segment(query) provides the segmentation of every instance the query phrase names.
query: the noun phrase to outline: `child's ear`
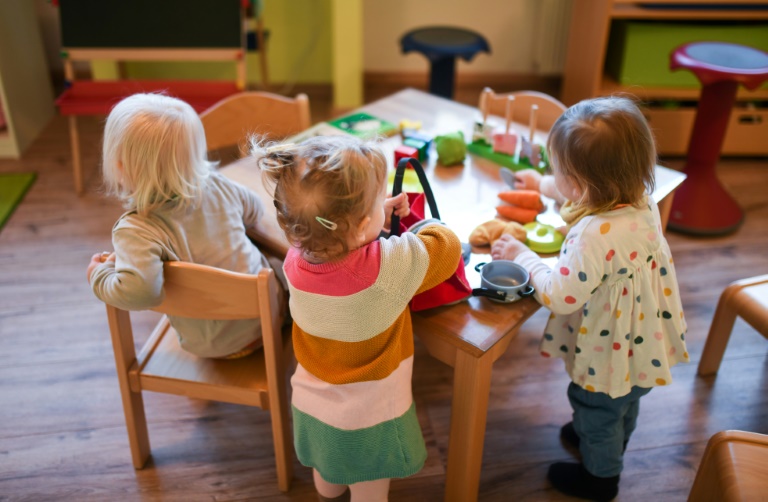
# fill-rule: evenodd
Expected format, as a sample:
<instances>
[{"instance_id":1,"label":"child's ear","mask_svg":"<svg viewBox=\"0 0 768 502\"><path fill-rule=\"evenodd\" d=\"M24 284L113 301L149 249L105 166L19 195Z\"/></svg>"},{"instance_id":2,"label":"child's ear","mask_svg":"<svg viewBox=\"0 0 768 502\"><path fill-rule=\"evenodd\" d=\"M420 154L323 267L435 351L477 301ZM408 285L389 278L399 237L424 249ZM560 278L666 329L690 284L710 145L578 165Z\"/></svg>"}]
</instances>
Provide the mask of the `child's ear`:
<instances>
[{"instance_id":1,"label":"child's ear","mask_svg":"<svg viewBox=\"0 0 768 502\"><path fill-rule=\"evenodd\" d=\"M366 236L366 231L371 221L371 217L366 215L361 221L358 226L357 231L356 238L359 243L364 243Z\"/></svg>"}]
</instances>

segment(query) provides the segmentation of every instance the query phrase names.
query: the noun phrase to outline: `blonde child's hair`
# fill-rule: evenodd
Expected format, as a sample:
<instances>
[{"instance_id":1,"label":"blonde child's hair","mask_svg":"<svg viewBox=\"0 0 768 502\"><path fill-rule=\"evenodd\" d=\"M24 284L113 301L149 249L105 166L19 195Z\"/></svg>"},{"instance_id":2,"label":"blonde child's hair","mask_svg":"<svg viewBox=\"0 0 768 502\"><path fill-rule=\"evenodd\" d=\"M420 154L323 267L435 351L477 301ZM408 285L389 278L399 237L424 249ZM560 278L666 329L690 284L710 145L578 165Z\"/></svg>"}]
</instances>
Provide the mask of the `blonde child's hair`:
<instances>
[{"instance_id":1,"label":"blonde child's hair","mask_svg":"<svg viewBox=\"0 0 768 502\"><path fill-rule=\"evenodd\" d=\"M298 145L275 145L265 148L256 137L251 139L251 151L258 159L258 163L268 184L274 187L274 200L279 224L290 242L312 256L327 261L339 260L350 252L348 244L364 218L370 215L377 197L384 188L386 173L386 159L380 149L372 142L366 142L350 136L311 137Z\"/></svg>"},{"instance_id":2,"label":"blonde child's hair","mask_svg":"<svg viewBox=\"0 0 768 502\"><path fill-rule=\"evenodd\" d=\"M205 133L198 115L190 105L178 99L159 94L135 94L122 100L111 110L105 125L102 168L105 186L108 193L123 201L125 208L144 215L167 203L183 208L199 196L215 164L207 160Z\"/></svg>"},{"instance_id":3,"label":"blonde child's hair","mask_svg":"<svg viewBox=\"0 0 768 502\"><path fill-rule=\"evenodd\" d=\"M624 97L602 97L584 100L569 108L556 121L549 134L547 145L552 166L574 182L582 191L581 199L572 203L577 207L583 207L594 213L610 210L618 204L641 205L646 194L653 191L655 184L654 172L657 156L653 136L645 118L633 101Z\"/></svg>"}]
</instances>

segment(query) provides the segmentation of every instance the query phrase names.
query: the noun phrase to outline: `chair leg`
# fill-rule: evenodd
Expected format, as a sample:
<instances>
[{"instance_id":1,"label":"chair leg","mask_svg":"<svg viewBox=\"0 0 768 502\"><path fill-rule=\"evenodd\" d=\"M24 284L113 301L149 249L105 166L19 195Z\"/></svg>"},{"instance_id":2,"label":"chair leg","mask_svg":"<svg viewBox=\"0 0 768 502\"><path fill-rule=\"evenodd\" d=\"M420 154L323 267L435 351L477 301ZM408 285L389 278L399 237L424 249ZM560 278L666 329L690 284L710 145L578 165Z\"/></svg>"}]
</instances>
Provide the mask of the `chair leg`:
<instances>
[{"instance_id":1,"label":"chair leg","mask_svg":"<svg viewBox=\"0 0 768 502\"><path fill-rule=\"evenodd\" d=\"M737 314L734 303L743 286L735 284L730 284L721 295L716 310L705 344L698 368L698 374L702 376L707 376L717 373L734 325Z\"/></svg>"},{"instance_id":2,"label":"chair leg","mask_svg":"<svg viewBox=\"0 0 768 502\"><path fill-rule=\"evenodd\" d=\"M129 312L118 309L110 305L106 305L107 315L113 347L117 373L133 464L136 469L140 469L145 465L150 453L150 445L141 389L132 389L130 384L129 373L136 365L135 350Z\"/></svg>"},{"instance_id":3,"label":"chair leg","mask_svg":"<svg viewBox=\"0 0 768 502\"><path fill-rule=\"evenodd\" d=\"M79 132L77 124L77 117L73 114L68 116L72 155L73 171L75 191L78 196L82 195L83 191L82 166L79 144Z\"/></svg>"},{"instance_id":4,"label":"chair leg","mask_svg":"<svg viewBox=\"0 0 768 502\"><path fill-rule=\"evenodd\" d=\"M278 484L279 489L285 493L289 490L293 472L292 457L293 445L292 436L292 432L289 427L287 404L285 401L282 407L270 410L272 426Z\"/></svg>"},{"instance_id":5,"label":"chair leg","mask_svg":"<svg viewBox=\"0 0 768 502\"><path fill-rule=\"evenodd\" d=\"M143 468L147 461L150 454L150 448L148 432L143 402L143 398L141 392L134 392L129 389L122 392L124 413L133 463L135 469L139 469Z\"/></svg>"}]
</instances>

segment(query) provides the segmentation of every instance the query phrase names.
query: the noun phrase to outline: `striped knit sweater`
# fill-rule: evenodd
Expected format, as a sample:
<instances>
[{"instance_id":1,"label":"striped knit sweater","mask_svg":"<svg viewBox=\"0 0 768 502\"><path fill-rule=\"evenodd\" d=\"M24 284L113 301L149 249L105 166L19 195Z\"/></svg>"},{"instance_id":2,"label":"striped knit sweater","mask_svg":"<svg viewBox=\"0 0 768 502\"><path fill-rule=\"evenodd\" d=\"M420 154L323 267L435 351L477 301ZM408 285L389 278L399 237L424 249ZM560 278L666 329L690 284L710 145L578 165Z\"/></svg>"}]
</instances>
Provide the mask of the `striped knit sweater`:
<instances>
[{"instance_id":1,"label":"striped knit sweater","mask_svg":"<svg viewBox=\"0 0 768 502\"><path fill-rule=\"evenodd\" d=\"M445 226L431 225L418 232L375 241L336 262L312 264L302 258L299 250L291 249L283 265L290 288L290 309L294 321L293 341L298 367L291 380L295 447L301 464L314 468L330 483L349 484L377 479L408 476L420 471L426 458L426 450L412 397L413 335L408 303L415 294L431 288L450 277L456 268L461 252L459 239Z\"/></svg>"}]
</instances>

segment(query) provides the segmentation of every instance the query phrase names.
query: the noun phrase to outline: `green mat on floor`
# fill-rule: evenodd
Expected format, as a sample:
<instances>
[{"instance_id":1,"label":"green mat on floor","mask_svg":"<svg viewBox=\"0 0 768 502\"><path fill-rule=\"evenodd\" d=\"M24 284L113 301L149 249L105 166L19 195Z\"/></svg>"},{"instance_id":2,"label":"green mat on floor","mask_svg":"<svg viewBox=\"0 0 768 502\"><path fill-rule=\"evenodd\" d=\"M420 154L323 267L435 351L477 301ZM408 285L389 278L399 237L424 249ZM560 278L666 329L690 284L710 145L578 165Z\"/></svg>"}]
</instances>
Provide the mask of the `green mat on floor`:
<instances>
[{"instance_id":1,"label":"green mat on floor","mask_svg":"<svg viewBox=\"0 0 768 502\"><path fill-rule=\"evenodd\" d=\"M24 196L28 189L30 188L36 177L36 173L9 173L7 174L0 174L0 230L2 228Z\"/></svg>"}]
</instances>

